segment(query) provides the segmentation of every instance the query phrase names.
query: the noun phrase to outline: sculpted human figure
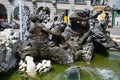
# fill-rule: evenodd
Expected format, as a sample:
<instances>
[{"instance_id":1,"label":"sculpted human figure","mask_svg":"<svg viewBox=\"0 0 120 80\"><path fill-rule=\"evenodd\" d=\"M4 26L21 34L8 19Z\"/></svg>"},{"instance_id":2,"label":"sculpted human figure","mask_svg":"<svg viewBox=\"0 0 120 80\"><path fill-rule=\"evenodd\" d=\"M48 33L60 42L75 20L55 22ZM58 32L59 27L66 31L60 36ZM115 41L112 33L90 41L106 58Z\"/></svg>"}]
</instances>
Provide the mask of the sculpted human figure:
<instances>
[{"instance_id":1,"label":"sculpted human figure","mask_svg":"<svg viewBox=\"0 0 120 80\"><path fill-rule=\"evenodd\" d=\"M89 20L94 19L96 19L99 14L101 14L101 12L103 11L99 10L95 13L91 15L90 12L90 10L86 9L84 10L82 10L78 12L73 13L70 17L71 25L70 25L66 27L64 32L62 33L65 38L65 40L67 40L68 45L72 46L73 49L77 49L74 51L75 60L83 58L83 59L89 63L92 57L93 52L94 50L94 46L92 40L92 38L91 33L90 28L91 30ZM72 44L70 43L74 43L74 45Z\"/></svg>"}]
</instances>

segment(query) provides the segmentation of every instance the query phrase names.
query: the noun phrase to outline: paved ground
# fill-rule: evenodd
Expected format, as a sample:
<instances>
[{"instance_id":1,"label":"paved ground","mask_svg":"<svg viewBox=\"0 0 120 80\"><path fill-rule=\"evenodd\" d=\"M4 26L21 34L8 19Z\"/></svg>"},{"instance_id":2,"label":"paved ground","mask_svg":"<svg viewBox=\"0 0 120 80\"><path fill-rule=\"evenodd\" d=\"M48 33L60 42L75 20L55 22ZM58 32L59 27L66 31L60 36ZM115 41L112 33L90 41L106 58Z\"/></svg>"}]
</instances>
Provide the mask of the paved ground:
<instances>
[{"instance_id":1,"label":"paved ground","mask_svg":"<svg viewBox=\"0 0 120 80\"><path fill-rule=\"evenodd\" d=\"M120 27L114 27L112 28L107 28L108 32L109 30L111 35L112 34L114 36L119 36L119 39L120 40ZM120 41L119 41L118 42L119 46L120 45Z\"/></svg>"},{"instance_id":2,"label":"paved ground","mask_svg":"<svg viewBox=\"0 0 120 80\"><path fill-rule=\"evenodd\" d=\"M120 27L114 27L112 28L107 28L108 32L109 30L111 34L114 35L119 35L120 37Z\"/></svg>"}]
</instances>

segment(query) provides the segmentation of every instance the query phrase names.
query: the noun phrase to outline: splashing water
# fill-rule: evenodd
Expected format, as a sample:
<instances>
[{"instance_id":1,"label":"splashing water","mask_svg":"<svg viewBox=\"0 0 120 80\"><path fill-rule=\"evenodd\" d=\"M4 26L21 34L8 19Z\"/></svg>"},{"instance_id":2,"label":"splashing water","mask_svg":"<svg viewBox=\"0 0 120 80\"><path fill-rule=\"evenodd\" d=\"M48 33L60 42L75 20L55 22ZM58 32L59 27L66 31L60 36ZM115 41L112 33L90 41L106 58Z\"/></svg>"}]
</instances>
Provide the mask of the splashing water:
<instances>
[{"instance_id":1,"label":"splashing water","mask_svg":"<svg viewBox=\"0 0 120 80\"><path fill-rule=\"evenodd\" d=\"M120 61L120 53L119 52L115 52L111 51L110 53L109 51L109 59L114 60Z\"/></svg>"},{"instance_id":2,"label":"splashing water","mask_svg":"<svg viewBox=\"0 0 120 80\"><path fill-rule=\"evenodd\" d=\"M119 80L119 76L117 76L115 72L109 69L96 68L90 67L86 67L87 69L85 70L91 71L95 73L103 80ZM95 80L94 77L92 80L94 79ZM91 75L92 77L92 74Z\"/></svg>"},{"instance_id":3,"label":"splashing water","mask_svg":"<svg viewBox=\"0 0 120 80\"><path fill-rule=\"evenodd\" d=\"M120 77L116 76L115 72L111 71L113 70L108 69L104 69L96 68L96 70L97 74L102 78L100 79L107 80L119 80L119 78Z\"/></svg>"},{"instance_id":4,"label":"splashing water","mask_svg":"<svg viewBox=\"0 0 120 80\"><path fill-rule=\"evenodd\" d=\"M101 80L119 80L119 76L117 76L115 72L109 69L96 68L90 67L81 67L81 70L85 70L88 74L89 72L89 74L91 77L91 79L89 80L96 80L94 76L91 72L92 72L99 76ZM69 79L65 77L67 77L64 72L62 73L61 73L54 78L53 80L69 80ZM73 79L76 80L82 80L80 79L76 78L78 79ZM70 78L70 80L71 80L71 79Z\"/></svg>"},{"instance_id":5,"label":"splashing water","mask_svg":"<svg viewBox=\"0 0 120 80\"><path fill-rule=\"evenodd\" d=\"M20 16L19 14L20 22L20 40L26 40L27 38L26 32L27 33L28 32L27 29L28 25L27 27L28 18L28 15L25 9L25 7L24 2L25 4L24 0L20 0L19 3L19 12Z\"/></svg>"},{"instance_id":6,"label":"splashing water","mask_svg":"<svg viewBox=\"0 0 120 80\"><path fill-rule=\"evenodd\" d=\"M11 4L15 7L19 7L19 14L18 14L20 25L20 40L26 40L27 39L27 35L28 31L27 31L29 20L29 11L25 9L26 5L25 7L25 0L9 0Z\"/></svg>"}]
</instances>

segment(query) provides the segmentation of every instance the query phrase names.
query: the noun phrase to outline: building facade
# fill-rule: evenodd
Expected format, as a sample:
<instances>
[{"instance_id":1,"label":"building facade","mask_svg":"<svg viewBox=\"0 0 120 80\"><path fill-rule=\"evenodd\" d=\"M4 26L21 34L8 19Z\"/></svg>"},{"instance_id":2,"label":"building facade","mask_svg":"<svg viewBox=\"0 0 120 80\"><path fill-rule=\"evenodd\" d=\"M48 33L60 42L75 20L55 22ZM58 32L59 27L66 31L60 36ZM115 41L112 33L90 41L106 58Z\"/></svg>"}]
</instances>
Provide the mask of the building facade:
<instances>
[{"instance_id":1,"label":"building facade","mask_svg":"<svg viewBox=\"0 0 120 80\"><path fill-rule=\"evenodd\" d=\"M90 9L91 10L92 10L91 1L92 0L24 0L25 2L24 1L25 6L27 6L30 11L30 14L33 14L35 11L35 13L41 9L41 7L48 7L50 12L50 17L53 18L56 13L64 12L67 16L73 12L73 11L78 10L84 10L86 8ZM19 4L16 5L15 1L17 2L21 0L0 0L0 9L1 7L0 12L0 19L1 19L3 18L8 20L9 23L11 21L11 17L15 15L13 14L16 13L15 10L16 7L14 6L19 6Z\"/></svg>"},{"instance_id":2,"label":"building facade","mask_svg":"<svg viewBox=\"0 0 120 80\"><path fill-rule=\"evenodd\" d=\"M109 5L107 6L111 7L116 9L110 12L109 10L110 16L109 14L110 18L110 19L113 25L114 26L118 24L118 21L117 21L120 15L119 16L120 12L119 14L120 10L119 12L120 7L119 3L118 2L116 2L120 0L114 0L116 1L111 0L22 0L24 1L24 5L28 8L26 9L29 9L30 14L36 13L39 12L42 7L48 7L50 13L50 17L53 18L57 13L64 12L66 16L68 16L73 12L79 10L85 10L83 9L87 8L91 10L93 10L93 7L96 5ZM21 1L19 0L0 0L0 20L5 19L7 19L9 23L10 21L11 23L11 17L12 19L14 15L15 17L15 13L19 13L18 12L16 8L16 6L18 6L20 5L15 3Z\"/></svg>"}]
</instances>

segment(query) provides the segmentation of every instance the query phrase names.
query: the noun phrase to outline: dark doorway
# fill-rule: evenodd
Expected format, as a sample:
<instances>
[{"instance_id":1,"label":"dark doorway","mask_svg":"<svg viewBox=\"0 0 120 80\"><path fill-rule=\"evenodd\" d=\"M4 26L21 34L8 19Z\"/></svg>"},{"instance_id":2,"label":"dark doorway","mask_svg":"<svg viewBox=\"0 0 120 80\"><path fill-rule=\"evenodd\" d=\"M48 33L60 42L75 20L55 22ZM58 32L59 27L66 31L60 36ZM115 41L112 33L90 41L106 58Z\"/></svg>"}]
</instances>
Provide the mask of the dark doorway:
<instances>
[{"instance_id":1,"label":"dark doorway","mask_svg":"<svg viewBox=\"0 0 120 80\"><path fill-rule=\"evenodd\" d=\"M2 4L0 4L0 20L4 20L7 19L7 11L4 5Z\"/></svg>"}]
</instances>

